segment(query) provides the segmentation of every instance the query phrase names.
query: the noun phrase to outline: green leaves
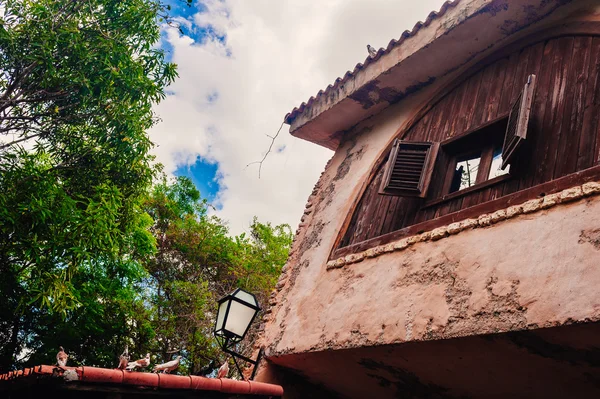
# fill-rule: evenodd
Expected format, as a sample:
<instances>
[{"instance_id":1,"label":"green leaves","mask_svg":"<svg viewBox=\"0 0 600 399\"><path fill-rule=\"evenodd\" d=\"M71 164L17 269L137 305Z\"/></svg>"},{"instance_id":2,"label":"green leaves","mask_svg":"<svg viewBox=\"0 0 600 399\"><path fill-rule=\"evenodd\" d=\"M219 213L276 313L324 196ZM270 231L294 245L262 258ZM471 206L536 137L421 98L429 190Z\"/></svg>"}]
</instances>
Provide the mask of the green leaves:
<instances>
[{"instance_id":1,"label":"green leaves","mask_svg":"<svg viewBox=\"0 0 600 399\"><path fill-rule=\"evenodd\" d=\"M57 326L67 319L106 317L109 307L115 311L114 323L123 333L133 313L131 301L137 302L136 314L144 314L133 290L146 274L139 262L154 253L157 243L148 229L154 221L140 207L151 184L155 170L149 152L152 146L146 131L157 121L151 107L164 97L164 88L176 78L175 66L165 61L164 53L154 46L160 37L158 22L159 2L151 0L7 0L2 3L0 19L0 276L11 284L0 284L0 295L7 297L6 312L0 312L0 342L0 369L7 367L23 345L34 348L27 340L37 336L47 336L42 321ZM106 326L94 331L110 334L114 331ZM120 280L121 288L109 279L110 275ZM88 330L78 325L81 334Z\"/></svg>"},{"instance_id":2,"label":"green leaves","mask_svg":"<svg viewBox=\"0 0 600 399\"><path fill-rule=\"evenodd\" d=\"M157 361L170 360L171 351L178 350L185 358L181 371L213 371L221 354L211 336L217 299L239 286L255 293L264 305L286 259L291 241L290 226L273 226L254 221L249 235L230 237L226 223L211 214L211 207L188 178L152 183L160 168L149 154L152 144L146 131L158 120L152 111L153 105L165 97L165 87L177 77L176 65L166 62L164 52L155 46L160 37L159 17L170 23L165 5L153 0L5 0L0 14L0 294L5 300L0 310L0 373L17 363L36 364L52 362L59 344L65 347L73 363L113 368L126 343L134 356L154 352ZM28 359L16 358L26 348L34 354Z\"/></svg>"},{"instance_id":3,"label":"green leaves","mask_svg":"<svg viewBox=\"0 0 600 399\"><path fill-rule=\"evenodd\" d=\"M222 354L215 344L212 335L217 300L237 287L242 287L256 294L262 304L266 304L269 294L275 285L281 269L286 260L292 238L290 226L284 225L274 227L254 220L250 236L231 237L224 222L218 218L209 215L209 203L200 198L200 194L189 178L181 177L170 183L165 179L154 187L145 204L145 211L155 219L151 229L157 240L158 252L144 264L150 275L148 282L152 294L147 302L151 304L152 318L150 322L154 329L157 339L153 352L158 354L161 362L170 360L170 351L179 348L187 360L182 367L192 373L218 367L223 359L215 362ZM253 334L246 343L251 346Z\"/></svg>"}]
</instances>

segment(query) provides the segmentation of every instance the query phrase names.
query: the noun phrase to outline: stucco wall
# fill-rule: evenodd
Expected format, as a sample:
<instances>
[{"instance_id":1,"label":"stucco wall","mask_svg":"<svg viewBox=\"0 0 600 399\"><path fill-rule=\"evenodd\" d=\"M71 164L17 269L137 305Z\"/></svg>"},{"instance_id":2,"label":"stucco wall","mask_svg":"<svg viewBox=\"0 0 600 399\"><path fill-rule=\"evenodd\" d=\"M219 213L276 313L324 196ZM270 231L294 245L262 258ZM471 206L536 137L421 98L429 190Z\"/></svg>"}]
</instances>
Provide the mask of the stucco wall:
<instances>
[{"instance_id":1,"label":"stucco wall","mask_svg":"<svg viewBox=\"0 0 600 399\"><path fill-rule=\"evenodd\" d=\"M386 254L338 269L326 270L324 263L311 260L325 252L324 235L319 244L308 250L295 277L293 269L287 294L273 320L266 328L266 338L275 344L269 348L272 354L280 354L462 336L519 329L545 327L580 321L600 319L600 297L596 294L600 282L600 199L595 196L532 214L523 215L486 228L471 230L441 240L418 243L402 253Z\"/></svg>"},{"instance_id":2,"label":"stucco wall","mask_svg":"<svg viewBox=\"0 0 600 399\"><path fill-rule=\"evenodd\" d=\"M267 345L267 356L340 348L346 348L452 337L557 325L579 321L600 319L600 298L596 295L600 280L600 198L591 197L511 219L488 227L471 230L436 241L420 242L403 251L386 254L337 269L326 270L327 260L341 225L373 162L426 93L413 98L414 104L398 104L377 117L364 122L331 160L311 196L289 261L285 269L265 320L262 344Z\"/></svg>"}]
</instances>

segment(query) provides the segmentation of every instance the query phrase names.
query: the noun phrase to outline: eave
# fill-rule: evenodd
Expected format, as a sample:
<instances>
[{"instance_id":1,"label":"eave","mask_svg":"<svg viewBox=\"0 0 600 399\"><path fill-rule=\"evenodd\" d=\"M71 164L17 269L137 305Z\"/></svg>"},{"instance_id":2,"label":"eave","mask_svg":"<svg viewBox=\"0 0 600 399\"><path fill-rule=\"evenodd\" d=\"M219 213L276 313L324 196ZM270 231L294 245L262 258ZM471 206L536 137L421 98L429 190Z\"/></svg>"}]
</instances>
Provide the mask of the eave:
<instances>
[{"instance_id":1,"label":"eave","mask_svg":"<svg viewBox=\"0 0 600 399\"><path fill-rule=\"evenodd\" d=\"M399 40L392 40L387 47L357 66L308 101L286 115L285 122L290 125L290 134L334 150L339 144L345 132L363 120L442 78L462 70L496 49L508 43L513 36L552 14L560 7L570 2L570 0L457 0L453 2L446 2L438 13L431 13L424 23L418 22L412 30L404 32Z\"/></svg>"}]
</instances>

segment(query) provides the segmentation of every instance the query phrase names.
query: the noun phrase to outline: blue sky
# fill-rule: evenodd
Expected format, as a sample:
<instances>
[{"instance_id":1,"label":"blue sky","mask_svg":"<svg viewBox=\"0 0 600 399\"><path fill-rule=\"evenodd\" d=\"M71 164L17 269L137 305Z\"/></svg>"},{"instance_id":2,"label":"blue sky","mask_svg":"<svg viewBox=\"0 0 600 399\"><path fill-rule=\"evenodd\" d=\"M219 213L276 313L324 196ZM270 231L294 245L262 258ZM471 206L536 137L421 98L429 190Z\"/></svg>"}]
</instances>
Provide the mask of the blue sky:
<instances>
[{"instance_id":1,"label":"blue sky","mask_svg":"<svg viewBox=\"0 0 600 399\"><path fill-rule=\"evenodd\" d=\"M217 193L220 189L220 185L216 179L218 171L218 164L214 163L210 163L200 157L199 156L194 164L190 165L182 165L177 168L174 173L177 176L186 176L192 179L193 182L200 191L203 198L207 198L209 201L213 202Z\"/></svg>"},{"instance_id":2,"label":"blue sky","mask_svg":"<svg viewBox=\"0 0 600 399\"><path fill-rule=\"evenodd\" d=\"M217 179L218 173L218 162L210 162L198 155L194 164L186 164L178 165L177 169L173 172L175 176L189 176L200 191L202 196L213 203L221 187ZM194 14L205 11L205 8L201 2L196 2L190 7L184 1L174 0L170 0L166 2L171 6L171 15L175 17L180 17L192 22ZM208 38L216 38L221 41L225 42L225 36L217 34L214 30L209 27L199 27L192 23L191 28L181 23L179 24L184 35L189 36L197 42L201 43ZM172 61L174 48L170 44L168 40L164 40L160 43L167 54L168 59ZM215 91L206 96L209 104L218 100L218 92Z\"/></svg>"}]
</instances>

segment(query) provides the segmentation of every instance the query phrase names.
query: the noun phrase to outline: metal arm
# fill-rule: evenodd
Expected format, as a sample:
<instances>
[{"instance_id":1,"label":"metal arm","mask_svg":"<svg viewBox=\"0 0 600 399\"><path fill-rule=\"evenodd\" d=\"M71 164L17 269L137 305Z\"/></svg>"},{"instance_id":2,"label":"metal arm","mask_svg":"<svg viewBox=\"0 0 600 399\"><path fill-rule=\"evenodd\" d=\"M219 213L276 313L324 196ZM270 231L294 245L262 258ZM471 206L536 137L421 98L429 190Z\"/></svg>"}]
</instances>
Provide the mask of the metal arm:
<instances>
[{"instance_id":1,"label":"metal arm","mask_svg":"<svg viewBox=\"0 0 600 399\"><path fill-rule=\"evenodd\" d=\"M237 353L231 349L235 343L230 346L229 338L226 338L224 343L222 347L223 351L231 355L237 368L240 375L244 378L242 371L240 367L237 362L236 357L246 362L251 363L254 367L251 375L250 380L253 380L256 374L258 367L258 365L262 357L263 353L263 349L261 346L256 361Z\"/></svg>"}]
</instances>

